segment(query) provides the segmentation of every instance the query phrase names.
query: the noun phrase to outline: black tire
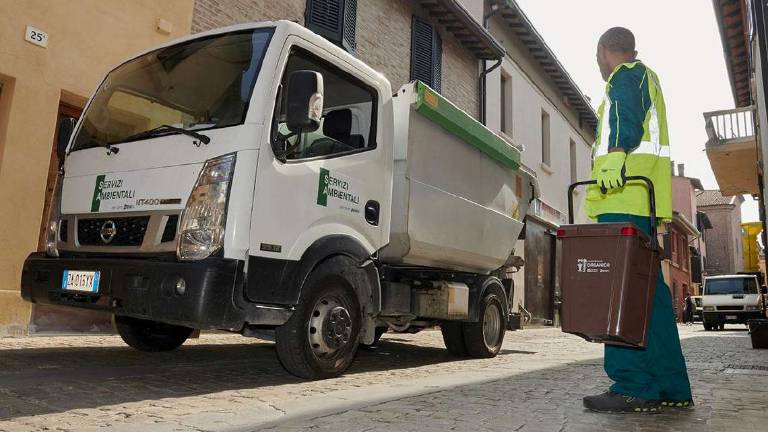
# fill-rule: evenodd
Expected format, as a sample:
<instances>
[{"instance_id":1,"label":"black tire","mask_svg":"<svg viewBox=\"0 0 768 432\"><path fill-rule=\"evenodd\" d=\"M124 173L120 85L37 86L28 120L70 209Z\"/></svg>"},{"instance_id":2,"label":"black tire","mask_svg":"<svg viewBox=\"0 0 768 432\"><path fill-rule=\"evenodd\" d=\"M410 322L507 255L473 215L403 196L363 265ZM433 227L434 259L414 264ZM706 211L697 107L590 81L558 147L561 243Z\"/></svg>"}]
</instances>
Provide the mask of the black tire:
<instances>
[{"instance_id":1,"label":"black tire","mask_svg":"<svg viewBox=\"0 0 768 432\"><path fill-rule=\"evenodd\" d=\"M467 350L465 345L462 324L461 322L445 321L440 324L442 336L446 347L450 354L459 357L467 357Z\"/></svg>"},{"instance_id":2,"label":"black tire","mask_svg":"<svg viewBox=\"0 0 768 432\"><path fill-rule=\"evenodd\" d=\"M496 356L501 349L507 325L507 315L504 309L505 303L499 293L494 290L485 295L479 310L479 314L480 320L475 323L463 323L463 330L464 342L468 354L473 357L480 358L491 358Z\"/></svg>"},{"instance_id":3,"label":"black tire","mask_svg":"<svg viewBox=\"0 0 768 432\"><path fill-rule=\"evenodd\" d=\"M361 311L358 299L353 287L354 273L360 271L351 259L341 256L327 259L312 271L302 289L301 299L292 316L286 323L276 329L276 349L279 361L288 372L300 378L313 379L323 379L339 376L348 369L357 353L361 323ZM325 331L325 326L332 326Z\"/></svg>"},{"instance_id":4,"label":"black tire","mask_svg":"<svg viewBox=\"0 0 768 432\"><path fill-rule=\"evenodd\" d=\"M386 333L388 329L387 327L376 327L375 329L374 338L373 342L370 344L360 343L361 347L370 349L371 348L375 348L378 344L380 340L384 333Z\"/></svg>"},{"instance_id":5,"label":"black tire","mask_svg":"<svg viewBox=\"0 0 768 432\"><path fill-rule=\"evenodd\" d=\"M707 331L712 331L713 329L713 325L709 323L705 322L704 321L703 326L706 332Z\"/></svg>"},{"instance_id":6,"label":"black tire","mask_svg":"<svg viewBox=\"0 0 768 432\"><path fill-rule=\"evenodd\" d=\"M723 331L725 328L725 323L721 322L718 326L718 330Z\"/></svg>"},{"instance_id":7,"label":"black tire","mask_svg":"<svg viewBox=\"0 0 768 432\"><path fill-rule=\"evenodd\" d=\"M175 350L183 344L189 337L192 333L194 329L186 327L168 324L124 316L115 316L115 323L118 333L126 344L137 350L147 352L159 352Z\"/></svg>"}]
</instances>

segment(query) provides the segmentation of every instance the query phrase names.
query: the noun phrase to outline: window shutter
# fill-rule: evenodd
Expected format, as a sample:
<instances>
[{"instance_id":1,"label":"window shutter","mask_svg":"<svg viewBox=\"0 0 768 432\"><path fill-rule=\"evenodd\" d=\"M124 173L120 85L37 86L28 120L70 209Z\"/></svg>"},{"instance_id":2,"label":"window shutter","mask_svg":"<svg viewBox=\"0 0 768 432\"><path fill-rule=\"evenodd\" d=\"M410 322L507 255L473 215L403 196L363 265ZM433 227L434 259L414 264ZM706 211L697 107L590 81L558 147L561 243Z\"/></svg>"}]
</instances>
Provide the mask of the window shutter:
<instances>
[{"instance_id":1,"label":"window shutter","mask_svg":"<svg viewBox=\"0 0 768 432\"><path fill-rule=\"evenodd\" d=\"M307 0L305 12L305 24L307 28L322 36L333 43L343 48L349 52L354 52L356 48L355 36L356 32L356 22L357 0Z\"/></svg>"},{"instance_id":2,"label":"window shutter","mask_svg":"<svg viewBox=\"0 0 768 432\"><path fill-rule=\"evenodd\" d=\"M439 35L432 25L418 17L414 16L412 21L411 50L411 80L420 80L434 89L439 92L441 84L442 43Z\"/></svg>"}]
</instances>

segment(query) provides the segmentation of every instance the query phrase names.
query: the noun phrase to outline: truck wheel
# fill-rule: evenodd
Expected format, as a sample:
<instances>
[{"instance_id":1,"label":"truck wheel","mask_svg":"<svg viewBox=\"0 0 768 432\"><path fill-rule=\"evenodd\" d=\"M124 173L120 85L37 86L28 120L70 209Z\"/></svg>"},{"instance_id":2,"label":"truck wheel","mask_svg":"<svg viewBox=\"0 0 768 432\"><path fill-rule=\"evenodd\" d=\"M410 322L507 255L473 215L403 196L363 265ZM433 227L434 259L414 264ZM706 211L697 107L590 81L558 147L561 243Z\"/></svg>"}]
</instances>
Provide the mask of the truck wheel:
<instances>
[{"instance_id":1,"label":"truck wheel","mask_svg":"<svg viewBox=\"0 0 768 432\"><path fill-rule=\"evenodd\" d=\"M703 326L706 332L707 331L712 331L713 329L713 328L712 324L705 322L704 321Z\"/></svg>"},{"instance_id":2,"label":"truck wheel","mask_svg":"<svg viewBox=\"0 0 768 432\"><path fill-rule=\"evenodd\" d=\"M288 372L299 377L309 379L321 379L339 376L350 366L357 352L359 335L361 327L361 315L360 306L350 277L357 269L350 259L343 257L333 257L318 266L309 276L302 290L302 297L291 318L283 325L276 329L276 345L279 361Z\"/></svg>"},{"instance_id":3,"label":"truck wheel","mask_svg":"<svg viewBox=\"0 0 768 432\"><path fill-rule=\"evenodd\" d=\"M124 316L115 316L115 322L118 333L126 344L137 350L147 352L154 352L171 351L181 346L193 332L192 328L168 324Z\"/></svg>"},{"instance_id":4,"label":"truck wheel","mask_svg":"<svg viewBox=\"0 0 768 432\"><path fill-rule=\"evenodd\" d=\"M480 309L480 321L476 323L463 323L463 329L465 346L469 355L479 358L488 358L495 357L501 348L506 330L507 315L503 307L504 303L496 292L490 292L484 297L482 305Z\"/></svg>"},{"instance_id":5,"label":"truck wheel","mask_svg":"<svg viewBox=\"0 0 768 432\"><path fill-rule=\"evenodd\" d=\"M445 345L450 354L460 357L464 357L467 356L467 349L465 345L462 324L459 322L445 321L440 324L442 334Z\"/></svg>"}]
</instances>

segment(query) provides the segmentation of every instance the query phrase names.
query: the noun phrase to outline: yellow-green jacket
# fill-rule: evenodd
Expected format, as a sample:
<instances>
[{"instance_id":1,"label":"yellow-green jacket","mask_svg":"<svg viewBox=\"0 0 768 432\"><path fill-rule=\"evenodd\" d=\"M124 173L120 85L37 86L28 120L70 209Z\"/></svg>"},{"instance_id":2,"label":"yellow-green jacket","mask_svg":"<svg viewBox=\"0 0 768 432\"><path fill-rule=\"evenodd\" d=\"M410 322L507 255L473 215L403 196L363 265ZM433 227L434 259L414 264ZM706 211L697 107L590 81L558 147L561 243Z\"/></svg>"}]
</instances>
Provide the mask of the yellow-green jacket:
<instances>
[{"instance_id":1,"label":"yellow-green jacket","mask_svg":"<svg viewBox=\"0 0 768 432\"><path fill-rule=\"evenodd\" d=\"M595 179L608 152L613 148L620 147L627 153L625 166L627 176L646 176L654 182L657 215L660 221L672 219L671 165L665 103L658 77L652 70L638 60L617 66L608 79L604 100L598 109L598 125L596 141L593 146L593 164L592 179ZM587 191L586 206L588 217L595 219L601 214L618 213L646 216L650 216L647 188L643 182L633 181L627 183L624 187L611 190L603 195L597 185L590 185Z\"/></svg>"}]
</instances>

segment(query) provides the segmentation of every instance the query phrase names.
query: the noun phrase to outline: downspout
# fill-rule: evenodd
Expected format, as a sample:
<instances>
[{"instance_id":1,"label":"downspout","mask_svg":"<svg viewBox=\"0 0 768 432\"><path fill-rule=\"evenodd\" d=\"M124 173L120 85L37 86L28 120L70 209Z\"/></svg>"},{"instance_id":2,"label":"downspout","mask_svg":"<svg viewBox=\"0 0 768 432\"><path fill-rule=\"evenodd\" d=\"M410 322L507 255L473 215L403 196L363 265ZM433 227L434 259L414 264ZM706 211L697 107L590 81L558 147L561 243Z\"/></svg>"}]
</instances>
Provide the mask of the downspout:
<instances>
[{"instance_id":1,"label":"downspout","mask_svg":"<svg viewBox=\"0 0 768 432\"><path fill-rule=\"evenodd\" d=\"M753 18L758 39L758 49L760 54L761 64L752 66L761 68L761 73L764 82L762 83L765 100L768 101L768 88L765 84L766 77L768 77L768 50L766 46L768 34L766 31L766 25L765 21L766 13L765 3L761 1L753 1L752 6L754 11ZM763 170L764 160L759 160L758 182L759 192L759 216L763 226L761 237L764 249L768 249L768 232L766 220L766 211L765 206ZM756 142L760 143L760 138L758 131L766 126L760 124L759 109L755 113L757 120ZM762 155L762 159L767 155ZM758 148L758 155L760 153Z\"/></svg>"},{"instance_id":2,"label":"downspout","mask_svg":"<svg viewBox=\"0 0 768 432\"><path fill-rule=\"evenodd\" d=\"M489 68L486 67L486 60L482 58L482 71L479 78L479 83L480 115L480 121L485 127L486 123L486 104L487 96L486 98L487 75L496 69L501 66L503 58L499 58L496 63ZM493 4L490 11L483 16L483 27L487 32L489 29L489 21L492 16L501 9L498 5Z\"/></svg>"}]
</instances>

